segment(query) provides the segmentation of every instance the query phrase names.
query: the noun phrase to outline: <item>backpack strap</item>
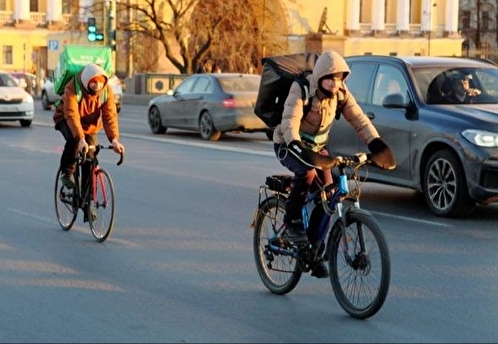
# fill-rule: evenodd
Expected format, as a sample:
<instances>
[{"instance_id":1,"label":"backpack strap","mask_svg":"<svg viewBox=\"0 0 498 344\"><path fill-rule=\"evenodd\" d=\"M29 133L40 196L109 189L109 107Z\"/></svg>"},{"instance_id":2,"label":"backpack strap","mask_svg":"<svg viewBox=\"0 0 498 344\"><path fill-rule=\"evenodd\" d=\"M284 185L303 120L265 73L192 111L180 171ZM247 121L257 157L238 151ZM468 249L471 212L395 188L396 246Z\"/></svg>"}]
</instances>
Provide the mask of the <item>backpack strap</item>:
<instances>
[{"instance_id":1,"label":"backpack strap","mask_svg":"<svg viewBox=\"0 0 498 344\"><path fill-rule=\"evenodd\" d=\"M303 107L303 118L307 115L311 108L312 102L309 100L311 99L310 92L310 88L308 79L305 77L300 77L295 79L296 82L300 85L302 93Z\"/></svg>"},{"instance_id":2,"label":"backpack strap","mask_svg":"<svg viewBox=\"0 0 498 344\"><path fill-rule=\"evenodd\" d=\"M336 111L335 116L335 120L339 120L343 109L344 107L344 94L340 89L338 96Z\"/></svg>"}]
</instances>

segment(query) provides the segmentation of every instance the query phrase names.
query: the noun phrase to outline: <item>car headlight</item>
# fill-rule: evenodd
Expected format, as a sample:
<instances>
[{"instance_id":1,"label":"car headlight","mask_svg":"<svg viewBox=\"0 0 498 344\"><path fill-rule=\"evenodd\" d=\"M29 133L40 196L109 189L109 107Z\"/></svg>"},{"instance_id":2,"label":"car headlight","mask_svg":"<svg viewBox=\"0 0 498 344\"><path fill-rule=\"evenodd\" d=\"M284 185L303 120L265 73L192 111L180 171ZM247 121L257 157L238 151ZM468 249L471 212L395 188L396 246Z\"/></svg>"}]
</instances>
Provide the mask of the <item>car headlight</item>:
<instances>
[{"instance_id":1,"label":"car headlight","mask_svg":"<svg viewBox=\"0 0 498 344\"><path fill-rule=\"evenodd\" d=\"M29 93L25 93L25 94L23 98L23 102L32 103L34 102L33 98Z\"/></svg>"},{"instance_id":2,"label":"car headlight","mask_svg":"<svg viewBox=\"0 0 498 344\"><path fill-rule=\"evenodd\" d=\"M498 133L490 132L489 131L469 129L462 132L462 134L467 140L476 145L482 147L486 147L490 148L494 147L498 147Z\"/></svg>"}]
</instances>

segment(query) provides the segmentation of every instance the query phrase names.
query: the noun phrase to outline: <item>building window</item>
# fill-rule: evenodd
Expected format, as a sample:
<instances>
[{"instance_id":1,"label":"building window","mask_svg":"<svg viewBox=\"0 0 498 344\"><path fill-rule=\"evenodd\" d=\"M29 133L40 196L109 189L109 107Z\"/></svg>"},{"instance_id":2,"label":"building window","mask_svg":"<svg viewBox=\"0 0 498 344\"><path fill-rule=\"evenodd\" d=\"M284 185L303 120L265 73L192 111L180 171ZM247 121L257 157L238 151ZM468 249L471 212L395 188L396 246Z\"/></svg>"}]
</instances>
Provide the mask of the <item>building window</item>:
<instances>
[{"instance_id":1,"label":"building window","mask_svg":"<svg viewBox=\"0 0 498 344\"><path fill-rule=\"evenodd\" d=\"M38 0L30 0L30 12L39 12Z\"/></svg>"},{"instance_id":2,"label":"building window","mask_svg":"<svg viewBox=\"0 0 498 344\"><path fill-rule=\"evenodd\" d=\"M462 11L462 29L468 29L470 28L470 24L471 12L469 11Z\"/></svg>"},{"instance_id":3,"label":"building window","mask_svg":"<svg viewBox=\"0 0 498 344\"><path fill-rule=\"evenodd\" d=\"M0 11L5 11L7 10L6 1L8 0L0 0Z\"/></svg>"},{"instance_id":4,"label":"building window","mask_svg":"<svg viewBox=\"0 0 498 344\"><path fill-rule=\"evenodd\" d=\"M12 65L13 63L13 47L11 46L3 46L2 49L2 64L7 65Z\"/></svg>"},{"instance_id":5,"label":"building window","mask_svg":"<svg viewBox=\"0 0 498 344\"><path fill-rule=\"evenodd\" d=\"M62 0L62 14L71 14L72 0Z\"/></svg>"},{"instance_id":6,"label":"building window","mask_svg":"<svg viewBox=\"0 0 498 344\"><path fill-rule=\"evenodd\" d=\"M489 30L489 24L490 20L489 13L488 11L484 11L481 13L482 19L481 26L482 30L487 31Z\"/></svg>"}]
</instances>

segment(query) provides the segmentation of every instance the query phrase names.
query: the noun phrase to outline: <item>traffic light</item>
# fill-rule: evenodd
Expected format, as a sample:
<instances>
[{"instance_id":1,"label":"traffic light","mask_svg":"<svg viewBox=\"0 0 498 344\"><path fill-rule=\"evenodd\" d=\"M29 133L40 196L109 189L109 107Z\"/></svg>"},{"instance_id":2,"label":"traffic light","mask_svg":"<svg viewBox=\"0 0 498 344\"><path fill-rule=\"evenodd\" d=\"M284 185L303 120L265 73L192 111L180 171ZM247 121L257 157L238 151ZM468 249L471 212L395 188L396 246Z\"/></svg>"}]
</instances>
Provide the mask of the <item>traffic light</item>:
<instances>
[{"instance_id":1,"label":"traffic light","mask_svg":"<svg viewBox=\"0 0 498 344\"><path fill-rule=\"evenodd\" d=\"M104 40L104 36L102 33L98 32L97 33L96 20L94 17L89 17L87 21L87 37L88 41L92 42L97 41L102 41Z\"/></svg>"},{"instance_id":2,"label":"traffic light","mask_svg":"<svg viewBox=\"0 0 498 344\"><path fill-rule=\"evenodd\" d=\"M112 30L109 34L110 34L109 39L109 47L114 51L116 51L116 30Z\"/></svg>"}]
</instances>

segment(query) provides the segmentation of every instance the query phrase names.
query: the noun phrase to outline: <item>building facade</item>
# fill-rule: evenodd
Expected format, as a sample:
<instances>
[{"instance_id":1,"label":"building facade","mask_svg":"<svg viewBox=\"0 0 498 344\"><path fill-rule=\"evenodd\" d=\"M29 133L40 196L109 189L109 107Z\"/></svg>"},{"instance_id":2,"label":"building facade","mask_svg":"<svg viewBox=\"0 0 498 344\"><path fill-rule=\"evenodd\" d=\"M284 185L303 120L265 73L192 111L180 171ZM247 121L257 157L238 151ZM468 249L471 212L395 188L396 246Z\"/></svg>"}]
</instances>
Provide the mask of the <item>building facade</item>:
<instances>
[{"instance_id":1,"label":"building facade","mask_svg":"<svg viewBox=\"0 0 498 344\"><path fill-rule=\"evenodd\" d=\"M460 2L465 3L467 14L473 11L471 4L479 0L324 0L320 1L298 0L249 0L255 17L263 30L278 32L287 42L288 52L292 53L312 49L318 51L333 49L344 55L378 54L385 55L462 55L462 44L470 39L460 33ZM21 70L45 75L54 69L59 54L65 44L101 44L106 42L87 42L86 21L91 15L97 19L98 26L105 29L109 8L117 0L0 0L0 42L1 48L0 69L11 71ZM133 73L133 63L127 49L131 49L125 34L119 30L120 24L132 20L132 15L120 10L118 1L116 72L121 77ZM155 68L155 72L174 73L178 71L163 57ZM280 19L277 24L265 22L266 11L277 14ZM140 0L120 0L121 3L140 2ZM496 48L496 38L489 43ZM160 57L162 47L157 45Z\"/></svg>"}]
</instances>

